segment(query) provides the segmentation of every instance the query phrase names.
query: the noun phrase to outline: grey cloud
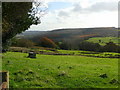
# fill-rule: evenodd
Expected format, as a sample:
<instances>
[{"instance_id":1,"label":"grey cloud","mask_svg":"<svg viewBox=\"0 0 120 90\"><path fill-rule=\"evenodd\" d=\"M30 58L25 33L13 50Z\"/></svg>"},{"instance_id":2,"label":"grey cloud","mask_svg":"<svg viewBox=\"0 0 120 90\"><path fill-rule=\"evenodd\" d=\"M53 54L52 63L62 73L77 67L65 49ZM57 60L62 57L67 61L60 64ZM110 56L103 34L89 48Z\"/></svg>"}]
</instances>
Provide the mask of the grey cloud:
<instances>
[{"instance_id":1,"label":"grey cloud","mask_svg":"<svg viewBox=\"0 0 120 90\"><path fill-rule=\"evenodd\" d=\"M118 4L115 2L99 2L101 3L97 3L93 5L89 8L86 10L93 11L114 11L118 9Z\"/></svg>"},{"instance_id":2,"label":"grey cloud","mask_svg":"<svg viewBox=\"0 0 120 90\"><path fill-rule=\"evenodd\" d=\"M82 7L78 4L74 4L74 6L73 11L78 12L82 10Z\"/></svg>"},{"instance_id":3,"label":"grey cloud","mask_svg":"<svg viewBox=\"0 0 120 90\"><path fill-rule=\"evenodd\" d=\"M69 17L69 13L68 13L64 11L60 11L58 14L58 16L63 17Z\"/></svg>"},{"instance_id":4,"label":"grey cloud","mask_svg":"<svg viewBox=\"0 0 120 90\"><path fill-rule=\"evenodd\" d=\"M107 11L114 11L118 10L118 3L116 2L100 2L96 3L91 6L87 8L81 8L80 4L78 4L74 5L74 9L73 7L72 11L77 12L85 13L90 12L94 12Z\"/></svg>"},{"instance_id":5,"label":"grey cloud","mask_svg":"<svg viewBox=\"0 0 120 90\"><path fill-rule=\"evenodd\" d=\"M70 12L73 12L83 14L96 12L109 11L117 11L118 9L118 3L116 2L98 2L94 4L89 7L86 8L82 8L80 5L80 3L77 3L73 4L73 8L68 12L64 11L65 10L59 11L58 16L61 17L66 18L64 17L69 17L70 16Z\"/></svg>"}]
</instances>

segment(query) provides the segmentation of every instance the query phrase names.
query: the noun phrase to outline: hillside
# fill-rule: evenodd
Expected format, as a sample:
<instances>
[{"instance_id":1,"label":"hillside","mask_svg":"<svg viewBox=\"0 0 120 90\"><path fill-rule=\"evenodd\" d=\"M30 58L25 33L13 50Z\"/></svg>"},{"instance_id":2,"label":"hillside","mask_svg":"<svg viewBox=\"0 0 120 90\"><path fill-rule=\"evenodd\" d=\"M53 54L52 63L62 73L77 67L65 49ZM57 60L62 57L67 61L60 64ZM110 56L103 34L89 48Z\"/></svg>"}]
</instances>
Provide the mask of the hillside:
<instances>
[{"instance_id":1,"label":"hillside","mask_svg":"<svg viewBox=\"0 0 120 90\"><path fill-rule=\"evenodd\" d=\"M84 39L88 39L90 37L99 37L97 36L102 37L111 37L109 36L113 37L117 37L118 36L118 32L119 32L117 28L111 27L103 27L99 28L78 28L62 29L58 29L50 31L27 31L19 35L16 36L22 37L21 36L25 38L31 39L35 41L40 38L43 37L47 37L53 39L55 41L69 40L73 39L72 40Z\"/></svg>"},{"instance_id":2,"label":"hillside","mask_svg":"<svg viewBox=\"0 0 120 90\"><path fill-rule=\"evenodd\" d=\"M22 32L22 33L17 35L17 37L30 38L37 36L42 35L47 33L47 31L24 31L26 32Z\"/></svg>"}]
</instances>

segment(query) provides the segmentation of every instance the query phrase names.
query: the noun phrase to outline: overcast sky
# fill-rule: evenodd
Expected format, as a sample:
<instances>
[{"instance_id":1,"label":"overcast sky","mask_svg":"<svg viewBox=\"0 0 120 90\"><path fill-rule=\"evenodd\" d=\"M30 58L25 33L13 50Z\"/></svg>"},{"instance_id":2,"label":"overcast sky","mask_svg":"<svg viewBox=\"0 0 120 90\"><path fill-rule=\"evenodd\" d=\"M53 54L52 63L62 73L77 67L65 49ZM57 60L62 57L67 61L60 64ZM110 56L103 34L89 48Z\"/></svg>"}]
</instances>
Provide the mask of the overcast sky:
<instances>
[{"instance_id":1,"label":"overcast sky","mask_svg":"<svg viewBox=\"0 0 120 90\"><path fill-rule=\"evenodd\" d=\"M67 28L81 28L98 27L118 27L118 0L44 0L43 4L48 8L45 15L42 17L41 18L41 24L37 25L33 25L28 29L31 30L37 30L44 31L56 29Z\"/></svg>"}]
</instances>

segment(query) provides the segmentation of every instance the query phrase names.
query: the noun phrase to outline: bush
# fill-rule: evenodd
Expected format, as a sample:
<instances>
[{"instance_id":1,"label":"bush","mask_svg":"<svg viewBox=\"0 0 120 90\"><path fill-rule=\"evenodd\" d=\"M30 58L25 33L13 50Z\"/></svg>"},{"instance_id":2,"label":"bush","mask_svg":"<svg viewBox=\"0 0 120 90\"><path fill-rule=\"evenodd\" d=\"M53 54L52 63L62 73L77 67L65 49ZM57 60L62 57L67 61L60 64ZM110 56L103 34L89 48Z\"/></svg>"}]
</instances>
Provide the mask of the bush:
<instances>
[{"instance_id":1,"label":"bush","mask_svg":"<svg viewBox=\"0 0 120 90\"><path fill-rule=\"evenodd\" d=\"M102 47L101 51L108 52L120 52L120 46L119 46L112 42L108 42L110 43L106 43L106 45Z\"/></svg>"},{"instance_id":2,"label":"bush","mask_svg":"<svg viewBox=\"0 0 120 90\"><path fill-rule=\"evenodd\" d=\"M40 41L39 45L43 47L53 48L57 48L57 46L54 41L46 37L44 37L40 39Z\"/></svg>"},{"instance_id":3,"label":"bush","mask_svg":"<svg viewBox=\"0 0 120 90\"><path fill-rule=\"evenodd\" d=\"M31 47L35 46L35 43L30 40L22 38L20 39L15 38L13 39L12 40L12 46L23 47L28 47L26 48Z\"/></svg>"},{"instance_id":4,"label":"bush","mask_svg":"<svg viewBox=\"0 0 120 90\"><path fill-rule=\"evenodd\" d=\"M80 42L79 46L79 50L94 51L99 51L101 47L98 43L94 43L85 41L81 42Z\"/></svg>"}]
</instances>

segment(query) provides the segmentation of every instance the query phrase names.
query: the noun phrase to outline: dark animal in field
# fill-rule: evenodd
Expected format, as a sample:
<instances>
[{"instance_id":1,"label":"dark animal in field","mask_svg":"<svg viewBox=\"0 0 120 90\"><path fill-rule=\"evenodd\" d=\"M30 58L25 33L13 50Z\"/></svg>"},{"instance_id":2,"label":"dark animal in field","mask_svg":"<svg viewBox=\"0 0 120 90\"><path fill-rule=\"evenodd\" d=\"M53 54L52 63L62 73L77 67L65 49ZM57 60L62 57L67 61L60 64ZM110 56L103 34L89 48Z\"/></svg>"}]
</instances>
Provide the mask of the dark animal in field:
<instances>
[{"instance_id":1,"label":"dark animal in field","mask_svg":"<svg viewBox=\"0 0 120 90\"><path fill-rule=\"evenodd\" d=\"M58 66L58 69L60 69L60 66Z\"/></svg>"},{"instance_id":2,"label":"dark animal in field","mask_svg":"<svg viewBox=\"0 0 120 90\"><path fill-rule=\"evenodd\" d=\"M109 77L106 75L108 74L102 74L98 77L105 78Z\"/></svg>"}]
</instances>

